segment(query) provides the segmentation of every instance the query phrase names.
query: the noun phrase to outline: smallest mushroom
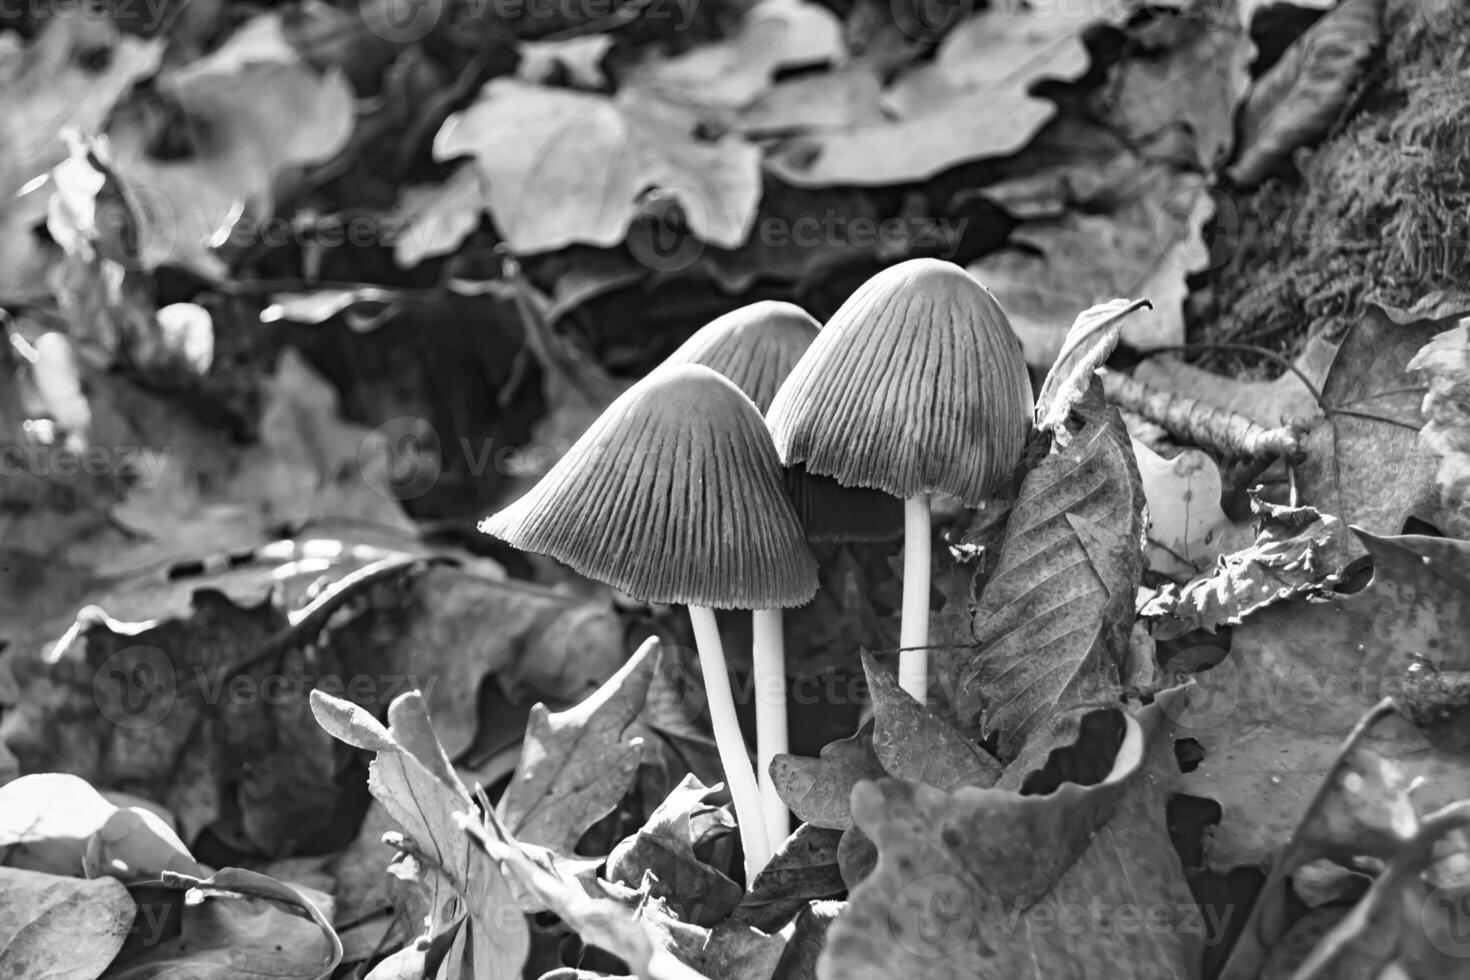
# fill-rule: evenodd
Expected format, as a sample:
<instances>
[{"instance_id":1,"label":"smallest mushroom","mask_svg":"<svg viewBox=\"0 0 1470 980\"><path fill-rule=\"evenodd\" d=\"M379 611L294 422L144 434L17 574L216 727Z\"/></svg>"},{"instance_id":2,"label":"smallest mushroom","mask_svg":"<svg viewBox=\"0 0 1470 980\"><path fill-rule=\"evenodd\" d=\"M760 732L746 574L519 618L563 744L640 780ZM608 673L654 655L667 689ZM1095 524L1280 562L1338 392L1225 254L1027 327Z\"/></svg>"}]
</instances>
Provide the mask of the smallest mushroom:
<instances>
[{"instance_id":1,"label":"smallest mushroom","mask_svg":"<svg viewBox=\"0 0 1470 980\"><path fill-rule=\"evenodd\" d=\"M716 742L740 828L749 882L772 854L754 773L739 726L714 609L769 609L805 604L816 591L816 567L782 483L782 469L763 419L750 399L726 378L703 366L690 365L658 369L618 398L555 466L521 499L480 524L481 529L517 547L558 558L579 572L644 601L687 605L696 640Z\"/></svg>"}]
</instances>

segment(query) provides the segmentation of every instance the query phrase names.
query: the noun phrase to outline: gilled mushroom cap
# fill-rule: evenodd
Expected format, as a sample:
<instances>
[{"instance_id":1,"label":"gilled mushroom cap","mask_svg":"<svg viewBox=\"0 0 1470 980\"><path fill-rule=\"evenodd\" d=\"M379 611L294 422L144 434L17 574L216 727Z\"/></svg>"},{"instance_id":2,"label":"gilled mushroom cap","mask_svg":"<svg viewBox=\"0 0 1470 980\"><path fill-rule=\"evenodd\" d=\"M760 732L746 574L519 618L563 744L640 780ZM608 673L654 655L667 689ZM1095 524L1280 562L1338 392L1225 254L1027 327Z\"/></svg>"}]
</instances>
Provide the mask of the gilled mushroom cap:
<instances>
[{"instance_id":1,"label":"gilled mushroom cap","mask_svg":"<svg viewBox=\"0 0 1470 980\"><path fill-rule=\"evenodd\" d=\"M663 362L664 366L679 364L701 364L725 376L744 392L764 416L780 386L817 336L820 324L811 315L795 304L778 301L760 301L737 309L713 320L696 332Z\"/></svg>"},{"instance_id":2,"label":"gilled mushroom cap","mask_svg":"<svg viewBox=\"0 0 1470 980\"><path fill-rule=\"evenodd\" d=\"M658 369L618 398L555 466L521 499L481 523L480 528L520 549L554 556L581 573L645 601L743 609L779 608L805 604L816 591L816 566L782 482L782 469L764 423L753 403L729 380L703 366L685 365Z\"/></svg>"},{"instance_id":3,"label":"gilled mushroom cap","mask_svg":"<svg viewBox=\"0 0 1470 980\"><path fill-rule=\"evenodd\" d=\"M725 376L744 392L763 414L770 406L775 394L819 334L819 322L799 306L781 301L759 301L722 315L701 328L663 362L663 367L679 364L702 364ZM856 487L843 487L832 479L807 472L801 465L787 469L785 481L801 525L813 541L882 541L898 538L903 532L902 504L885 492Z\"/></svg>"},{"instance_id":4,"label":"gilled mushroom cap","mask_svg":"<svg viewBox=\"0 0 1470 980\"><path fill-rule=\"evenodd\" d=\"M768 411L768 423L784 464L804 462L810 472L830 476L845 486L871 487L904 498L935 492L954 495L967 505L977 505L1014 470L1022 452L1031 410L1030 385L1019 342L1002 310L988 290L958 266L933 259L914 259L888 268L867 281L836 312L782 386Z\"/></svg>"}]
</instances>

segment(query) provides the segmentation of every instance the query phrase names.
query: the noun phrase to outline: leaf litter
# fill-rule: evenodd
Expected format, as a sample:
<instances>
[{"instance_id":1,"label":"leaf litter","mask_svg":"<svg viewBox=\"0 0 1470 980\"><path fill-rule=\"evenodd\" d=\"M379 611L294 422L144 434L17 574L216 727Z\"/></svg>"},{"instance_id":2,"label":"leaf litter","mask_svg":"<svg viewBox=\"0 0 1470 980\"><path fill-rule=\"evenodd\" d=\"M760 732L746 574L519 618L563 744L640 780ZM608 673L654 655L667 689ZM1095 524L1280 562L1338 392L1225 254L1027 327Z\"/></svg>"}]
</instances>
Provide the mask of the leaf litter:
<instances>
[{"instance_id":1,"label":"leaf litter","mask_svg":"<svg viewBox=\"0 0 1470 980\"><path fill-rule=\"evenodd\" d=\"M138 450L128 467L32 467L0 487L0 871L21 902L0 902L0 974L94 977L225 976L805 978L1071 975L1083 964L1121 976L1449 976L1461 974L1467 670L1456 644L1464 579L1463 297L1431 293L1456 277L1449 176L1457 76L1413 74L1454 36L1439 5L1351 0L1305 26L1253 4L995 8L938 26L790 0L706 10L683 39L654 22L523 41L449 18L431 43L394 44L341 10L271 12L224 27L185 19L145 42L99 18L54 18L35 35L0 35L0 75L17 82L0 157L1 440L54 463L109 445ZM801 823L754 882L743 879L734 822L703 727L702 689L665 617L508 554L471 555L404 489L379 408L325 348L355 333L388 338L429 294L512 305L521 351L500 411L533 401L519 432L537 443L569 442L623 385L736 298L796 297L820 314L880 265L942 250L994 289L1043 385L1034 449L1010 499L975 521L942 507L951 549L935 548L936 640L947 643L928 708L891 677L892 551L843 545L824 555L823 596L789 621L798 668L861 679L797 725L810 744L776 758L772 776ZM1310 423L1302 458L1243 461L1206 426L1106 405L1095 371L1128 371L1136 352L1179 346L1239 288L1253 289L1218 332L1227 339L1269 298L1268 326L1297 311L1295 371L1274 380L1213 374L1163 353L1131 373L1232 425ZM1389 206L1383 275L1346 253L1321 261L1317 234L1300 289L1246 267L1260 243L1227 239L1292 194L1295 173L1323 223ZM406 230L378 244L391 275L314 240L261 248L251 230L277 217L305 238L363 211ZM904 234L862 237L838 221L811 247L770 233L823 208ZM1211 890L1244 871L1261 887L1222 914ZM1376 133L1425 151L1378 167ZM388 118L412 120L391 154L374 147ZM237 359L255 363L265 381L231 379ZM1345 165L1343 208L1321 206ZM1186 804L1208 813L1192 831L1179 820ZM257 696L284 678L291 697Z\"/></svg>"}]
</instances>

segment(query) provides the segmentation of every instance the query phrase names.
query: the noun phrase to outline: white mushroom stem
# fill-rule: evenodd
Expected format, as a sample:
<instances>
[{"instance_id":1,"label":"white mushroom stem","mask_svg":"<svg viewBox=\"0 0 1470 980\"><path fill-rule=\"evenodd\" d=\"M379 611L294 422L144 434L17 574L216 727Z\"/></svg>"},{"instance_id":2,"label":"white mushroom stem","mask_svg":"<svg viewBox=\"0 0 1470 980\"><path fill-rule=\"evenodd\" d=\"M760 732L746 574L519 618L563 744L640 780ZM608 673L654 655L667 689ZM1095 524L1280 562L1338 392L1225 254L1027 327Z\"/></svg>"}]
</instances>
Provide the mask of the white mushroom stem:
<instances>
[{"instance_id":1,"label":"white mushroom stem","mask_svg":"<svg viewBox=\"0 0 1470 980\"><path fill-rule=\"evenodd\" d=\"M716 745L733 803L743 846L747 884L753 881L756 875L768 862L772 853L761 804L759 789L741 733L731 690L722 643L713 611L708 607L689 606L688 610L696 641Z\"/></svg>"},{"instance_id":2,"label":"white mushroom stem","mask_svg":"<svg viewBox=\"0 0 1470 980\"><path fill-rule=\"evenodd\" d=\"M778 846L790 835L790 813L777 792L770 774L770 765L774 755L789 752L787 705L787 690L781 609L753 610L752 615L753 644L752 648L757 738L757 775L769 841L772 847Z\"/></svg>"},{"instance_id":3,"label":"white mushroom stem","mask_svg":"<svg viewBox=\"0 0 1470 980\"><path fill-rule=\"evenodd\" d=\"M931 550L931 529L930 496L923 494L905 500L905 523L903 589L900 636L900 653L898 677L900 687L922 704L927 703L928 675L929 605Z\"/></svg>"}]
</instances>

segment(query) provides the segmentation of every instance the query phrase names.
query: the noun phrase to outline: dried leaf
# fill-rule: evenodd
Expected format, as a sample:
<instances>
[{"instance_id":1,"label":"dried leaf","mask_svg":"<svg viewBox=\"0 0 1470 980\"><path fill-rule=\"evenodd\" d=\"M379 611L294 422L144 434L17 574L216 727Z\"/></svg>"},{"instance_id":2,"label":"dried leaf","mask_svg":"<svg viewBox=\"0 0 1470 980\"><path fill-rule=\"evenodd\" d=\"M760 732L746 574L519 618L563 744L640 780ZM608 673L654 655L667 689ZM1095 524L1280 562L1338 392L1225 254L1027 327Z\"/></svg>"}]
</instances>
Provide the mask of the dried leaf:
<instances>
[{"instance_id":1,"label":"dried leaf","mask_svg":"<svg viewBox=\"0 0 1470 980\"><path fill-rule=\"evenodd\" d=\"M1055 433L1064 426L1073 409L1090 387L1094 373L1108 358L1118 343L1123 327L1122 320L1136 310L1152 308L1147 299L1129 300L1120 298L1101 303L1078 314L1071 327L1037 397L1035 414L1038 430Z\"/></svg>"},{"instance_id":2,"label":"dried leaf","mask_svg":"<svg viewBox=\"0 0 1470 980\"><path fill-rule=\"evenodd\" d=\"M1417 372L1428 381L1428 389L1421 409L1427 420L1420 434L1420 443L1441 460L1436 479L1445 507L1463 511L1470 496L1470 321L1462 320L1456 327L1438 335L1415 355L1406 368L1410 372Z\"/></svg>"},{"instance_id":3,"label":"dried leaf","mask_svg":"<svg viewBox=\"0 0 1470 980\"><path fill-rule=\"evenodd\" d=\"M1153 570L1172 577L1189 577L1214 563L1221 555L1246 546L1253 536L1250 528L1232 523L1221 508L1222 480L1219 467L1211 456L1199 449L1185 449L1167 460L1136 439L1131 440L1148 508L1148 564Z\"/></svg>"},{"instance_id":4,"label":"dried leaf","mask_svg":"<svg viewBox=\"0 0 1470 980\"><path fill-rule=\"evenodd\" d=\"M731 917L732 921L770 932L781 928L812 900L835 897L847 890L838 866L837 851L842 832L804 823L781 844L769 863L760 872Z\"/></svg>"},{"instance_id":5,"label":"dried leaf","mask_svg":"<svg viewBox=\"0 0 1470 980\"><path fill-rule=\"evenodd\" d=\"M1389 694L1423 704L1432 718L1442 675L1470 669L1470 653L1447 640L1470 628L1470 543L1415 536L1381 538L1357 532L1374 563L1374 578L1363 591L1310 603L1282 603L1258 611L1232 630L1230 654L1199 675L1186 704L1172 712L1176 738L1193 738L1204 751L1203 762L1182 777L1186 793L1219 801L1223 817L1204 842L1208 866L1223 873L1236 866L1261 864L1287 840L1363 712ZM1470 774L1470 757L1434 725L1424 730L1397 715L1377 725L1362 746L1397 761L1412 775L1426 778L1416 795L1423 806L1434 807L1461 797ZM1452 701L1439 705L1451 717L1459 707Z\"/></svg>"},{"instance_id":6,"label":"dried leaf","mask_svg":"<svg viewBox=\"0 0 1470 980\"><path fill-rule=\"evenodd\" d=\"M681 920L708 927L726 918L742 897L742 888L721 871L700 860L695 851L696 835L691 823L695 813L713 813L729 831L734 831L734 822L725 811L705 801L715 791L706 787L691 773L660 803L641 829L614 848L607 860L606 878L636 888L650 872L655 880L650 885L649 894L665 900Z\"/></svg>"},{"instance_id":7,"label":"dried leaf","mask_svg":"<svg viewBox=\"0 0 1470 980\"><path fill-rule=\"evenodd\" d=\"M416 693L403 694L389 706L389 725L386 729L364 710L318 691L311 692L311 707L319 723L335 738L375 750L368 786L431 864L431 907L437 914L457 906L469 910L466 922L458 928L447 958L445 980L508 980L519 977L530 944L525 920L515 912L517 901L501 871L463 834L455 815L473 811L473 804L429 728L428 717L422 698Z\"/></svg>"},{"instance_id":8,"label":"dried leaf","mask_svg":"<svg viewBox=\"0 0 1470 980\"><path fill-rule=\"evenodd\" d=\"M773 783L780 797L798 818L819 827L841 831L851 824L849 801L852 788L859 780L882 777L884 771L874 751L872 729L870 724L852 736L832 742L822 748L818 760L779 753L772 759L770 770Z\"/></svg>"},{"instance_id":9,"label":"dried leaf","mask_svg":"<svg viewBox=\"0 0 1470 980\"><path fill-rule=\"evenodd\" d=\"M1420 411L1426 388L1406 368L1414 354L1454 322L1454 318L1426 319L1410 314L1404 315L1370 303L1363 316L1351 327L1336 353L1321 392L1332 412L1312 430L1304 443L1308 458L1297 470L1302 502L1375 534L1400 534L1408 517L1416 517L1455 537L1470 532L1470 522L1442 504L1434 478L1438 460L1421 445L1418 434L1425 421Z\"/></svg>"},{"instance_id":10,"label":"dried leaf","mask_svg":"<svg viewBox=\"0 0 1470 980\"><path fill-rule=\"evenodd\" d=\"M884 771L889 775L915 781L949 791L965 785L986 787L994 784L1002 771L999 763L943 720L928 710L898 685L896 676L880 668L871 654L864 650L862 658L874 712L873 751Z\"/></svg>"},{"instance_id":11,"label":"dried leaf","mask_svg":"<svg viewBox=\"0 0 1470 980\"><path fill-rule=\"evenodd\" d=\"M95 980L103 974L124 944L137 910L124 885L109 877L89 880L0 866L0 891L6 898L0 905L0 974L8 978L45 978L49 980Z\"/></svg>"},{"instance_id":12,"label":"dried leaf","mask_svg":"<svg viewBox=\"0 0 1470 980\"><path fill-rule=\"evenodd\" d=\"M1031 93L1033 84L1043 79L1074 80L1085 74L1090 63L1081 32L1096 21L1115 22L1126 16L1127 3L1108 1L1085 9L1060 6L991 8L973 13L940 43L934 60L899 78L884 94L884 106L893 121L807 133L783 144L767 161L767 166L784 181L801 186L857 185L870 186L918 182L968 160L1009 155L1022 148L1056 112L1053 102Z\"/></svg>"},{"instance_id":13,"label":"dried leaf","mask_svg":"<svg viewBox=\"0 0 1470 980\"><path fill-rule=\"evenodd\" d=\"M1027 222L1011 233L1008 247L973 262L969 270L997 296L1021 339L1028 365L1047 370L1061 351L1066 333L1062 326L1082 310L1117 296L1143 296L1149 299L1152 309L1133 315L1123 329L1122 340L1139 350L1181 344L1184 338L1183 303L1188 293L1185 276L1204 268L1210 260L1202 235L1203 224L1214 214L1214 202L1200 177L1134 158L1111 193L1106 213L1070 211L1058 219Z\"/></svg>"},{"instance_id":14,"label":"dried leaf","mask_svg":"<svg viewBox=\"0 0 1470 980\"><path fill-rule=\"evenodd\" d=\"M310 897L302 890L256 872L237 868L224 868L207 878L172 873L164 875L164 885L186 890L204 900L184 902L180 933L143 948L136 956L126 956L106 974L117 980L168 980L185 975L192 980L314 980L331 974L341 960L342 947L329 922L330 900L325 896Z\"/></svg>"},{"instance_id":15,"label":"dried leaf","mask_svg":"<svg viewBox=\"0 0 1470 980\"><path fill-rule=\"evenodd\" d=\"M554 250L577 242L610 247L622 242L638 210L639 195L652 186L676 197L693 234L701 241L731 249L746 239L761 194L759 149L734 136L702 143L671 122L645 114L627 102L599 95L533 85L502 77L488 82L476 103L450 116L435 139L434 154L439 161L473 155L487 185L485 204L508 245L517 253L530 254Z\"/></svg>"},{"instance_id":16,"label":"dried leaf","mask_svg":"<svg viewBox=\"0 0 1470 980\"><path fill-rule=\"evenodd\" d=\"M1337 121L1364 69L1380 43L1385 0L1347 0L1316 22L1255 84L1242 112L1240 153L1227 173L1237 185L1248 188L1259 184L1295 151L1323 137Z\"/></svg>"},{"instance_id":17,"label":"dried leaf","mask_svg":"<svg viewBox=\"0 0 1470 980\"><path fill-rule=\"evenodd\" d=\"M914 978L1042 978L1073 974L1083 962L1097 974L1173 980L1197 974L1204 928L1175 853L1165 845L1165 810L1172 759L1163 711L1155 705L1126 721L1127 733L1106 781L1088 788L1067 783L1046 796L968 787L949 793L896 778L861 783L853 793L854 819L877 843L879 858L873 873L853 891L847 908L831 926L817 972L823 980Z\"/></svg>"},{"instance_id":18,"label":"dried leaf","mask_svg":"<svg viewBox=\"0 0 1470 980\"><path fill-rule=\"evenodd\" d=\"M497 807L497 816L516 838L569 855L584 832L615 807L634 782L642 752L636 739L624 739L624 732L642 710L660 653L657 638L649 638L618 672L585 700L573 708L553 713L543 705L534 706L516 773Z\"/></svg>"},{"instance_id":19,"label":"dried leaf","mask_svg":"<svg viewBox=\"0 0 1470 980\"><path fill-rule=\"evenodd\" d=\"M1354 549L1342 522L1329 515L1319 515L1314 509L1278 507L1254 499L1252 504L1259 521L1255 543L1221 558L1213 573L1180 586L1168 584L1138 610L1141 617L1168 616L1177 622L1174 633L1200 628L1213 632L1222 625L1238 623L1254 611L1331 585L1351 558Z\"/></svg>"},{"instance_id":20,"label":"dried leaf","mask_svg":"<svg viewBox=\"0 0 1470 980\"><path fill-rule=\"evenodd\" d=\"M634 98L663 100L698 110L737 110L752 104L769 89L778 71L844 60L847 54L840 21L829 9L808 0L760 0L748 9L732 35L713 43L702 45L670 58L652 58L635 67L620 79L619 91L630 91Z\"/></svg>"},{"instance_id":21,"label":"dried leaf","mask_svg":"<svg viewBox=\"0 0 1470 980\"><path fill-rule=\"evenodd\" d=\"M1116 689L1126 655L1136 587L1142 570L1143 493L1128 436L1115 409L1101 405L1094 395L1076 409L1085 424L1066 448L1046 458L1027 475L1007 526L998 566L987 583L973 619L979 654L961 676L954 708L961 726L973 725L983 710L984 732L1002 731L1001 759L1012 758L1033 730L1060 706L1071 700L1088 700Z\"/></svg>"}]
</instances>

